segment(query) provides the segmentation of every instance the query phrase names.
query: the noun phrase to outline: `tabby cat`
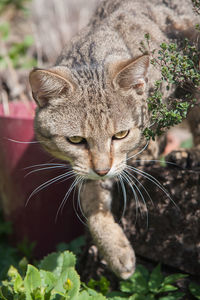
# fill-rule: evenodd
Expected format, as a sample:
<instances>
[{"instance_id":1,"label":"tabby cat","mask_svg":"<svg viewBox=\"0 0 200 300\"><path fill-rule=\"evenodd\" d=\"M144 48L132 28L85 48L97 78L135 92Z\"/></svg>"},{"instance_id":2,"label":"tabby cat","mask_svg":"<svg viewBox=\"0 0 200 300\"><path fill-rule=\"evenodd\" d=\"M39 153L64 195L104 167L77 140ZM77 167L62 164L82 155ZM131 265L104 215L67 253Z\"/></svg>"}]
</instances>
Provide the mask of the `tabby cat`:
<instances>
[{"instance_id":1,"label":"tabby cat","mask_svg":"<svg viewBox=\"0 0 200 300\"><path fill-rule=\"evenodd\" d=\"M189 0L104 0L100 5L89 23L66 47L58 58L55 65L48 69L34 69L30 74L30 80L33 96L38 105L35 120L35 131L38 139L47 151L56 157L70 163L73 171L76 175L77 184L84 178L86 182L81 194L81 204L91 235L111 270L120 277L125 279L131 276L135 269L135 254L121 227L115 221L111 212L111 193L113 178L117 177L122 180L124 170L132 157L140 153L147 143L143 134L143 129L150 125L150 120L146 100L152 90L153 84L160 76L159 71L150 64L150 54L148 48L141 52L141 43L147 33L151 35L151 47L156 49L163 41L167 42L182 36L192 24L195 17ZM149 152L155 158L157 154L156 144L151 143Z\"/></svg>"}]
</instances>

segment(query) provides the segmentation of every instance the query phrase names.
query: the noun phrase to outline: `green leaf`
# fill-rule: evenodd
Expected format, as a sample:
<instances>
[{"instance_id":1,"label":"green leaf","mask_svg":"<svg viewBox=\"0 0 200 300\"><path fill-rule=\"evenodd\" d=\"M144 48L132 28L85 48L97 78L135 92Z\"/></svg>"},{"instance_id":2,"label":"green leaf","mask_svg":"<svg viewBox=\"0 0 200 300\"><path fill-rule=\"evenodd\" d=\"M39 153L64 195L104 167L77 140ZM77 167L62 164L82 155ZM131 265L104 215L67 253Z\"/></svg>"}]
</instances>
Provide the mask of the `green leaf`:
<instances>
[{"instance_id":1,"label":"green leaf","mask_svg":"<svg viewBox=\"0 0 200 300\"><path fill-rule=\"evenodd\" d=\"M82 291L78 296L77 300L87 300L91 299L91 298L87 291Z\"/></svg>"},{"instance_id":2,"label":"green leaf","mask_svg":"<svg viewBox=\"0 0 200 300\"><path fill-rule=\"evenodd\" d=\"M156 299L154 295L153 294L149 294L147 295L145 300L155 300Z\"/></svg>"},{"instance_id":3,"label":"green leaf","mask_svg":"<svg viewBox=\"0 0 200 300\"><path fill-rule=\"evenodd\" d=\"M60 276L54 289L55 292L60 292L70 297L70 299L76 299L77 296L79 292L80 286L80 280L79 276L73 267L67 267L69 268L65 269Z\"/></svg>"},{"instance_id":4,"label":"green leaf","mask_svg":"<svg viewBox=\"0 0 200 300\"><path fill-rule=\"evenodd\" d=\"M58 244L58 246L56 247L58 251L62 251L61 252L65 250L68 250L72 252L76 255L80 254L81 250L81 248L84 244L85 246L86 240L85 242L85 238L82 234L82 236L80 236L69 243L62 243Z\"/></svg>"},{"instance_id":5,"label":"green leaf","mask_svg":"<svg viewBox=\"0 0 200 300\"><path fill-rule=\"evenodd\" d=\"M133 293L144 294L148 292L148 283L146 279L143 275L141 271L138 269L136 269L135 273L128 279L130 280L125 281L121 281L120 284L120 289L123 293L124 292L131 294Z\"/></svg>"},{"instance_id":6,"label":"green leaf","mask_svg":"<svg viewBox=\"0 0 200 300\"><path fill-rule=\"evenodd\" d=\"M4 297L1 286L0 288L0 299L4 300L8 300L8 299Z\"/></svg>"},{"instance_id":7,"label":"green leaf","mask_svg":"<svg viewBox=\"0 0 200 300\"><path fill-rule=\"evenodd\" d=\"M26 292L27 299L31 299L30 296L32 292L33 294L36 289L41 287L41 281L40 274L38 270L38 269L31 265L28 265L28 266L25 278L24 279L25 292Z\"/></svg>"},{"instance_id":8,"label":"green leaf","mask_svg":"<svg viewBox=\"0 0 200 300\"><path fill-rule=\"evenodd\" d=\"M47 292L47 293L52 290L55 286L57 282L57 280L56 276L52 273L47 271L41 270L38 272L40 273L41 283L41 287L44 288L45 288L45 292Z\"/></svg>"},{"instance_id":9,"label":"green leaf","mask_svg":"<svg viewBox=\"0 0 200 300\"><path fill-rule=\"evenodd\" d=\"M16 293L20 292L23 288L23 284L24 285L22 277L21 277L19 273L15 279L14 285L14 289L15 293Z\"/></svg>"},{"instance_id":10,"label":"green leaf","mask_svg":"<svg viewBox=\"0 0 200 300\"><path fill-rule=\"evenodd\" d=\"M158 293L159 288L160 288L163 281L163 276L161 272L161 268L160 263L152 272L150 275L150 276L148 284L150 291L154 293Z\"/></svg>"},{"instance_id":11,"label":"green leaf","mask_svg":"<svg viewBox=\"0 0 200 300\"><path fill-rule=\"evenodd\" d=\"M183 297L185 294L181 292L174 292L176 293L171 294L173 293L170 293L167 295L163 297L160 297L159 300L179 300L183 299Z\"/></svg>"},{"instance_id":12,"label":"green leaf","mask_svg":"<svg viewBox=\"0 0 200 300\"><path fill-rule=\"evenodd\" d=\"M14 267L12 266L11 265L8 271L8 276L10 277L11 281L13 281L14 282L16 278L19 274L18 270Z\"/></svg>"},{"instance_id":13,"label":"green leaf","mask_svg":"<svg viewBox=\"0 0 200 300\"><path fill-rule=\"evenodd\" d=\"M200 285L195 284L197 283L191 282L189 285L189 289L192 295L196 297L196 299L200 299Z\"/></svg>"},{"instance_id":14,"label":"green leaf","mask_svg":"<svg viewBox=\"0 0 200 300\"><path fill-rule=\"evenodd\" d=\"M164 292L168 292L177 290L178 288L172 285L168 284L164 285L163 284L163 288L162 286L161 289L160 288L159 293Z\"/></svg>"},{"instance_id":15,"label":"green leaf","mask_svg":"<svg viewBox=\"0 0 200 300\"><path fill-rule=\"evenodd\" d=\"M70 252L66 251L62 253L52 253L47 256L40 262L39 267L41 269L52 272L58 277L62 274L61 273L69 267L74 267L76 262L76 259L74 254Z\"/></svg>"},{"instance_id":16,"label":"green leaf","mask_svg":"<svg viewBox=\"0 0 200 300\"><path fill-rule=\"evenodd\" d=\"M135 294L131 296L127 299L130 300L146 300L147 298L146 297L148 296L139 294Z\"/></svg>"},{"instance_id":17,"label":"green leaf","mask_svg":"<svg viewBox=\"0 0 200 300\"><path fill-rule=\"evenodd\" d=\"M163 284L170 284L175 282L180 279L182 279L188 277L188 276L187 274L175 273L177 274L173 274L168 276L164 278Z\"/></svg>"},{"instance_id":18,"label":"green leaf","mask_svg":"<svg viewBox=\"0 0 200 300\"><path fill-rule=\"evenodd\" d=\"M27 270L28 262L27 258L25 257L23 257L19 262L18 264L19 268L23 275L25 275Z\"/></svg>"},{"instance_id":19,"label":"green leaf","mask_svg":"<svg viewBox=\"0 0 200 300\"><path fill-rule=\"evenodd\" d=\"M110 282L103 276L101 276L100 280L98 280L90 279L90 280L87 285L88 285L88 287L93 289L97 289L104 295L108 293L110 285Z\"/></svg>"},{"instance_id":20,"label":"green leaf","mask_svg":"<svg viewBox=\"0 0 200 300\"><path fill-rule=\"evenodd\" d=\"M119 291L113 291L106 294L106 296L107 298L112 299L116 297L120 298L121 299L127 298L127 294Z\"/></svg>"},{"instance_id":21,"label":"green leaf","mask_svg":"<svg viewBox=\"0 0 200 300\"><path fill-rule=\"evenodd\" d=\"M106 298L102 295L98 293L97 292L95 296L88 295L90 294L86 291L82 291L79 295L75 300L106 300Z\"/></svg>"},{"instance_id":22,"label":"green leaf","mask_svg":"<svg viewBox=\"0 0 200 300\"><path fill-rule=\"evenodd\" d=\"M140 271L140 272L144 278L148 281L149 279L149 272L144 266L139 264L138 266L137 264L137 270Z\"/></svg>"},{"instance_id":23,"label":"green leaf","mask_svg":"<svg viewBox=\"0 0 200 300\"><path fill-rule=\"evenodd\" d=\"M126 297L128 296L123 297L119 296L112 296L114 297L109 297L106 299L113 300L121 300L130 299Z\"/></svg>"}]
</instances>

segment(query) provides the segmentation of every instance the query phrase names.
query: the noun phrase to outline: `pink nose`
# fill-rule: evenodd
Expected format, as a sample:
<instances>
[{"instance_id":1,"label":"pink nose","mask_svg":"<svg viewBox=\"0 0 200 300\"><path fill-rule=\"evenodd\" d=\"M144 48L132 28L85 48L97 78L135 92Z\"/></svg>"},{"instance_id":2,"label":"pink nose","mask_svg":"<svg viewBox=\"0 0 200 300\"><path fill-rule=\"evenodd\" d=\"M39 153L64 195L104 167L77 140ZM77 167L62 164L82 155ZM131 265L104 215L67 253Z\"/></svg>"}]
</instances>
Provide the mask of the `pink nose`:
<instances>
[{"instance_id":1,"label":"pink nose","mask_svg":"<svg viewBox=\"0 0 200 300\"><path fill-rule=\"evenodd\" d=\"M100 170L98 169L93 170L96 172L94 173L96 173L100 176L104 176L111 170L109 169Z\"/></svg>"}]
</instances>

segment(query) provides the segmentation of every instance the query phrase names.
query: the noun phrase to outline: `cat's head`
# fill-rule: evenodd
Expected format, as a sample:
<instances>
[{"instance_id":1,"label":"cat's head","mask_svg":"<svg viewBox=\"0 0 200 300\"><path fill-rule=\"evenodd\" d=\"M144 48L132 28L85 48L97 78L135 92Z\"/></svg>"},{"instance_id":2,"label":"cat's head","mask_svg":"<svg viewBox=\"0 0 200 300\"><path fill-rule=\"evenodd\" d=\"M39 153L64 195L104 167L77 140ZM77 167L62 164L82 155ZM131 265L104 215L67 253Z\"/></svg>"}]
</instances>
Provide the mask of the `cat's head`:
<instances>
[{"instance_id":1,"label":"cat's head","mask_svg":"<svg viewBox=\"0 0 200 300\"><path fill-rule=\"evenodd\" d=\"M35 119L35 129L38 140L41 141L46 150L56 157L70 162L74 171L78 174L93 179L105 178L118 175L125 167L127 158L135 152L136 153L144 146L145 142L143 132L148 122L148 116L146 100L147 94L147 76L149 64L149 59L148 55L144 55L136 59L113 63L108 66L106 71L97 66L84 66L77 70L70 69L66 66L55 66L48 70L40 69L33 70L30 74L30 83L32 88L33 96L37 103L38 107Z\"/></svg>"}]
</instances>

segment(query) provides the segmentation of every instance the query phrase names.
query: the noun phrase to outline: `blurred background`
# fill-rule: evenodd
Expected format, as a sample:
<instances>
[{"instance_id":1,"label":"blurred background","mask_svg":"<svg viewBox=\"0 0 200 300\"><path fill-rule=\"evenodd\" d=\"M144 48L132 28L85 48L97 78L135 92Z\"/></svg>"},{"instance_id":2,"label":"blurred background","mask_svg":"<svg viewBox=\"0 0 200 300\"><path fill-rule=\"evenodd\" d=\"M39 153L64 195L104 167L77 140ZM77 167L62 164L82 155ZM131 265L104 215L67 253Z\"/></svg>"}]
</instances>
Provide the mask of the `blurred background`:
<instances>
[{"instance_id":1,"label":"blurred background","mask_svg":"<svg viewBox=\"0 0 200 300\"><path fill-rule=\"evenodd\" d=\"M82 223L78 220L73 204L73 192L64 211L55 223L55 217L61 202L73 181L61 182L59 188L56 184L42 191L33 197L28 206L26 204L32 192L42 184L58 174L49 169L44 172L35 172L38 165L48 163L53 160L34 139L33 121L35 112L35 105L31 95L28 79L30 70L34 67L47 67L53 65L65 44L69 42L72 36L85 25L86 25L98 1L94 0L0 0L0 235L1 244L0 249L5 253L5 247L2 243L2 231L5 226L4 220L1 223L1 214L4 219L12 223L12 232L11 241L18 243L26 239L31 242L36 243L35 254L41 256L53 250L59 242L68 241L79 235L83 229ZM34 172L27 178L27 173L34 168ZM6 260L1 258L0 265L1 270L1 263Z\"/></svg>"},{"instance_id":2,"label":"blurred background","mask_svg":"<svg viewBox=\"0 0 200 300\"><path fill-rule=\"evenodd\" d=\"M0 0L0 100L3 104L5 114L9 114L9 110L8 101L19 100L25 101L31 98L29 92L28 79L27 81L29 70L36 66L43 67L53 65L63 46L69 42L72 36L84 26L88 21L90 16L94 10L98 0L6 0Z\"/></svg>"}]
</instances>

